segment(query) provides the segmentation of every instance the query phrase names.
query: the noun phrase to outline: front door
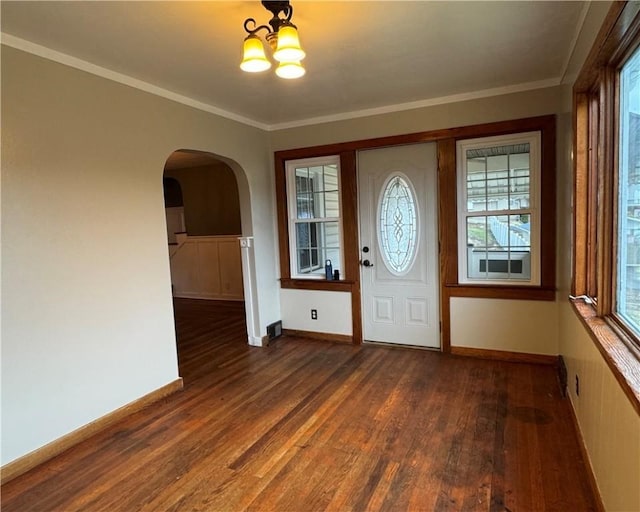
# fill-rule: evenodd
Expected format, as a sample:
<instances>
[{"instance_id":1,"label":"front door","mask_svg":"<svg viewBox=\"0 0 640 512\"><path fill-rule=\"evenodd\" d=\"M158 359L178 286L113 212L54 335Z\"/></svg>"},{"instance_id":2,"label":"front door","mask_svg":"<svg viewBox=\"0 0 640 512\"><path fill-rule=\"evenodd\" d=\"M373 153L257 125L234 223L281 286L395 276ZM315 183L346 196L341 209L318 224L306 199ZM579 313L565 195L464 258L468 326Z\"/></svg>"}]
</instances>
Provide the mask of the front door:
<instances>
[{"instance_id":1,"label":"front door","mask_svg":"<svg viewBox=\"0 0 640 512\"><path fill-rule=\"evenodd\" d=\"M436 348L440 347L438 275L437 203L437 149L436 142L361 151L358 155L358 174L362 295L363 313L363 333L365 341L382 342Z\"/></svg>"}]
</instances>

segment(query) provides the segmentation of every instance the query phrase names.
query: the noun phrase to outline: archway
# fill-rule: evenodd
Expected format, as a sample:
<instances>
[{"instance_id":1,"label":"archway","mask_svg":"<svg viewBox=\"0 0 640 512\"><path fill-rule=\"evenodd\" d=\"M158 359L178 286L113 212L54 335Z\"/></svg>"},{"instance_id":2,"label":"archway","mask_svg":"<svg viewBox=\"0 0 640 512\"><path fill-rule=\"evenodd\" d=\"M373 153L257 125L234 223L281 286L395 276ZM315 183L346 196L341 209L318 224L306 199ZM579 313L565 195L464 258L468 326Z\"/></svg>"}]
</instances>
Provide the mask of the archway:
<instances>
[{"instance_id":1,"label":"archway","mask_svg":"<svg viewBox=\"0 0 640 512\"><path fill-rule=\"evenodd\" d=\"M240 249L241 241L245 245L247 226L251 226L248 184L244 172L235 162L207 152L181 149L173 152L166 160L163 177L172 288L175 315L176 300L202 301L210 311L213 303L228 308L231 301L244 302L245 295L249 295L245 320L250 343L253 326L257 325L257 308L252 300L255 281L254 273L246 270L245 251Z\"/></svg>"}]
</instances>

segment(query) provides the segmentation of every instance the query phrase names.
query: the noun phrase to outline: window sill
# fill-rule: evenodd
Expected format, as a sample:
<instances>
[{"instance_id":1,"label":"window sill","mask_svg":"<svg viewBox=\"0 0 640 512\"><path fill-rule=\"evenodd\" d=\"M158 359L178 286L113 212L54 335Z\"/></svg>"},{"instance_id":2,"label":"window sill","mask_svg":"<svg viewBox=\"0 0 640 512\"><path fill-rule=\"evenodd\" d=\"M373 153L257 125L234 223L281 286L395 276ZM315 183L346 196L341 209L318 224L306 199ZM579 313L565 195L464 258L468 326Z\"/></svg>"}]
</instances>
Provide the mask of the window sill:
<instances>
[{"instance_id":1,"label":"window sill","mask_svg":"<svg viewBox=\"0 0 640 512\"><path fill-rule=\"evenodd\" d=\"M631 402L636 411L640 416L640 360L637 354L622 340L621 335L609 325L605 319L597 316L592 306L585 304L580 301L570 301L576 314L583 324L611 370L616 379Z\"/></svg>"},{"instance_id":2,"label":"window sill","mask_svg":"<svg viewBox=\"0 0 640 512\"><path fill-rule=\"evenodd\" d=\"M537 286L483 285L457 284L446 284L445 286L450 297L462 297L485 298L523 300L555 301L555 289L544 288Z\"/></svg>"},{"instance_id":3,"label":"window sill","mask_svg":"<svg viewBox=\"0 0 640 512\"><path fill-rule=\"evenodd\" d=\"M313 290L340 291L351 291L354 284L354 282L349 280L337 280L315 279L299 279L283 278L280 280L281 288L288 289Z\"/></svg>"}]
</instances>

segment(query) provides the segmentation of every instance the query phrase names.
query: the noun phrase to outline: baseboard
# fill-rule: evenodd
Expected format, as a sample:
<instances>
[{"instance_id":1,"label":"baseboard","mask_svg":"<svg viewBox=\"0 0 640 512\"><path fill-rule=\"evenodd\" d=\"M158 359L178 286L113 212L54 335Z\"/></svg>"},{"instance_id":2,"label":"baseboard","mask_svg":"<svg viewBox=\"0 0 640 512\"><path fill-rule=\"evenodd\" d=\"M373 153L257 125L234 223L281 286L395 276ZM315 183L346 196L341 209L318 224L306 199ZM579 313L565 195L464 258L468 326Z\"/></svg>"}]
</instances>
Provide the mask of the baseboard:
<instances>
[{"instance_id":1,"label":"baseboard","mask_svg":"<svg viewBox=\"0 0 640 512\"><path fill-rule=\"evenodd\" d=\"M89 423L5 465L0 468L0 483L3 484L21 475L103 430L120 420L183 388L183 381L181 377L172 382Z\"/></svg>"},{"instance_id":2,"label":"baseboard","mask_svg":"<svg viewBox=\"0 0 640 512\"><path fill-rule=\"evenodd\" d=\"M569 404L570 414L574 429L578 440L579 448L585 468L590 488L595 499L597 512L604 512L606 511L597 483L586 446L573 404L569 396L567 400Z\"/></svg>"},{"instance_id":3,"label":"baseboard","mask_svg":"<svg viewBox=\"0 0 640 512\"><path fill-rule=\"evenodd\" d=\"M267 335L261 337L257 336L250 336L249 334L248 339L248 343L250 346L261 347L267 347L269 340Z\"/></svg>"},{"instance_id":4,"label":"baseboard","mask_svg":"<svg viewBox=\"0 0 640 512\"><path fill-rule=\"evenodd\" d=\"M534 354L485 349L451 346L451 353L455 355L488 359L520 363L540 364L554 366L558 366L558 356Z\"/></svg>"},{"instance_id":5,"label":"baseboard","mask_svg":"<svg viewBox=\"0 0 640 512\"><path fill-rule=\"evenodd\" d=\"M286 336L308 338L339 343L353 344L353 336L349 335L336 334L301 330L283 329L282 334Z\"/></svg>"},{"instance_id":6,"label":"baseboard","mask_svg":"<svg viewBox=\"0 0 640 512\"><path fill-rule=\"evenodd\" d=\"M173 298L182 299L208 300L211 301L223 301L244 302L244 297L235 295L231 296L215 295L210 295L194 293L178 293L180 294L173 293Z\"/></svg>"}]
</instances>

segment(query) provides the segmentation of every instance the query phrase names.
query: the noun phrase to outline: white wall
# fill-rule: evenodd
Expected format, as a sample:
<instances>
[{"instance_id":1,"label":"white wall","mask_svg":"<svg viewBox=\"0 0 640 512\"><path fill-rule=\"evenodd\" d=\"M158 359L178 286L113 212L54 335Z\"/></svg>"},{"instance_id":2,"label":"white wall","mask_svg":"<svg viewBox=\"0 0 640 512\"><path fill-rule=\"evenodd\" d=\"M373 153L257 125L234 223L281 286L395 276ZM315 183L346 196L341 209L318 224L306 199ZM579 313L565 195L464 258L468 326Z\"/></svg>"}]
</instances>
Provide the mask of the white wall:
<instances>
[{"instance_id":1,"label":"white wall","mask_svg":"<svg viewBox=\"0 0 640 512\"><path fill-rule=\"evenodd\" d=\"M283 328L288 329L347 335L352 335L351 293L347 292L317 291L289 289L281 289L282 316ZM317 320L311 320L310 309L316 309L318 314Z\"/></svg>"},{"instance_id":2,"label":"white wall","mask_svg":"<svg viewBox=\"0 0 640 512\"><path fill-rule=\"evenodd\" d=\"M276 277L274 215L271 161L267 133L142 92L5 46L2 49L2 465L178 378L166 236L162 181L164 162L174 150L184 148L207 151L225 158L237 174L242 206L243 234L255 236L260 326L264 335L267 324L279 318L279 295Z\"/></svg>"}]
</instances>

